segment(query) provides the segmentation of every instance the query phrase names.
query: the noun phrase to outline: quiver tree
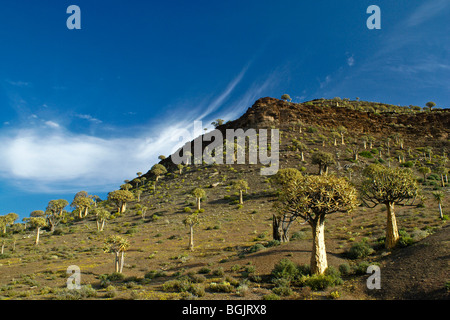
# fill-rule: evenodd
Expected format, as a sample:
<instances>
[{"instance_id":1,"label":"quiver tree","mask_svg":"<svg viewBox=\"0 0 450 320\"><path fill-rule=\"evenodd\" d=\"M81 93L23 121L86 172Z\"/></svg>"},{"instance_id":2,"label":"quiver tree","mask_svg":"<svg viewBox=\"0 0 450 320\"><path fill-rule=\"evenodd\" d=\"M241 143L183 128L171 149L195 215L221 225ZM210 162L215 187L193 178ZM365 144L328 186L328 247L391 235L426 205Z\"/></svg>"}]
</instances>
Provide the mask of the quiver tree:
<instances>
[{"instance_id":1,"label":"quiver tree","mask_svg":"<svg viewBox=\"0 0 450 320\"><path fill-rule=\"evenodd\" d=\"M180 164L177 165L177 168L179 171L180 176L182 173L182 171L184 167L184 165L180 163Z\"/></svg>"},{"instance_id":2,"label":"quiver tree","mask_svg":"<svg viewBox=\"0 0 450 320\"><path fill-rule=\"evenodd\" d=\"M141 199L140 198L143 192L143 191L139 189L135 191L135 193L137 197L137 201L140 202Z\"/></svg>"},{"instance_id":3,"label":"quiver tree","mask_svg":"<svg viewBox=\"0 0 450 320\"><path fill-rule=\"evenodd\" d=\"M301 160L302 161L304 161L304 152L307 151L307 146L303 143L296 139L293 139L292 141L293 147L296 151L300 152Z\"/></svg>"},{"instance_id":4,"label":"quiver tree","mask_svg":"<svg viewBox=\"0 0 450 320\"><path fill-rule=\"evenodd\" d=\"M117 204L118 209L118 213L124 213L126 210L126 204L131 201L134 200L134 195L130 191L124 190L115 190L117 191L113 191L108 194L108 200L112 201Z\"/></svg>"},{"instance_id":5,"label":"quiver tree","mask_svg":"<svg viewBox=\"0 0 450 320\"><path fill-rule=\"evenodd\" d=\"M8 226L15 224L13 223L20 217L15 213L8 213L8 214L4 216L0 216L0 228L2 229L2 233L5 234Z\"/></svg>"},{"instance_id":6,"label":"quiver tree","mask_svg":"<svg viewBox=\"0 0 450 320\"><path fill-rule=\"evenodd\" d=\"M87 216L88 213L93 203L92 197L91 199L86 191L81 191L76 194L72 203L71 202L71 207L77 209L78 213L80 219Z\"/></svg>"},{"instance_id":7,"label":"quiver tree","mask_svg":"<svg viewBox=\"0 0 450 320\"><path fill-rule=\"evenodd\" d=\"M325 152L321 151L316 151L312 156L311 161L312 159L312 164L318 165L319 167L319 175L325 174L325 176L328 172L328 167L335 162L334 159L333 155L330 153Z\"/></svg>"},{"instance_id":8,"label":"quiver tree","mask_svg":"<svg viewBox=\"0 0 450 320\"><path fill-rule=\"evenodd\" d=\"M310 266L312 274L323 274L328 267L327 262L324 232L324 225L326 216L333 213L340 212L348 212L354 209L357 205L357 190L350 184L346 178L339 178L333 175L328 176L308 176L293 180L283 186L279 195L275 206L277 210L296 217L300 217L312 227L313 243Z\"/></svg>"},{"instance_id":9,"label":"quiver tree","mask_svg":"<svg viewBox=\"0 0 450 320\"><path fill-rule=\"evenodd\" d=\"M434 106L435 108L436 104L436 103L431 101L429 102L427 102L426 105L429 109L431 111Z\"/></svg>"},{"instance_id":10,"label":"quiver tree","mask_svg":"<svg viewBox=\"0 0 450 320\"><path fill-rule=\"evenodd\" d=\"M126 250L130 247L130 243L126 238L116 235L107 238L104 245L103 250L106 253L114 253L114 257L115 273L122 273L124 264L124 254Z\"/></svg>"},{"instance_id":11,"label":"quiver tree","mask_svg":"<svg viewBox=\"0 0 450 320\"><path fill-rule=\"evenodd\" d=\"M200 211L201 207L201 200L206 194L205 190L200 188L195 188L191 193L196 199L197 210Z\"/></svg>"},{"instance_id":12,"label":"quiver tree","mask_svg":"<svg viewBox=\"0 0 450 320\"><path fill-rule=\"evenodd\" d=\"M273 216L272 220L273 222L272 226L273 228L273 240L277 240L281 242L289 242L289 229L291 225L297 218L297 216L285 211L277 211ZM270 178L271 183L272 183L279 189L284 187L292 181L297 180L302 178L300 171L294 168L287 168L285 169L280 169L274 176Z\"/></svg>"},{"instance_id":13,"label":"quiver tree","mask_svg":"<svg viewBox=\"0 0 450 320\"><path fill-rule=\"evenodd\" d=\"M386 237L385 246L388 249L392 249L397 245L399 238L398 230L394 208L395 204L399 204L408 199L413 199L417 196L419 189L416 180L409 169L390 168L386 168L382 166L372 165L372 170L364 170L364 174L367 176L367 180L363 182L361 190L361 199L370 209L380 204L385 204L387 211Z\"/></svg>"},{"instance_id":14,"label":"quiver tree","mask_svg":"<svg viewBox=\"0 0 450 320\"><path fill-rule=\"evenodd\" d=\"M63 217L64 208L68 205L67 201L63 199L58 199L60 200L50 200L46 209L45 214L47 221L48 226L50 227L50 231L54 231L56 226L58 225Z\"/></svg>"},{"instance_id":15,"label":"quiver tree","mask_svg":"<svg viewBox=\"0 0 450 320\"><path fill-rule=\"evenodd\" d=\"M43 217L30 217L29 222L31 226L31 227L36 229L36 236L35 245L38 245L39 243L40 229L48 225L47 224L46 219Z\"/></svg>"},{"instance_id":16,"label":"quiver tree","mask_svg":"<svg viewBox=\"0 0 450 320\"><path fill-rule=\"evenodd\" d=\"M232 185L235 190L239 191L239 204L243 204L243 194L244 190L246 192L248 188L249 190L248 184L246 180L240 179L242 180L233 181Z\"/></svg>"},{"instance_id":17,"label":"quiver tree","mask_svg":"<svg viewBox=\"0 0 450 320\"><path fill-rule=\"evenodd\" d=\"M222 119L217 119L214 121L210 123L216 128L224 123L224 120Z\"/></svg>"},{"instance_id":18,"label":"quiver tree","mask_svg":"<svg viewBox=\"0 0 450 320\"><path fill-rule=\"evenodd\" d=\"M448 169L446 167L440 166L442 167L437 167L435 170L436 173L440 175L441 185L441 187L445 187L445 181L444 177L448 174Z\"/></svg>"},{"instance_id":19,"label":"quiver tree","mask_svg":"<svg viewBox=\"0 0 450 320\"><path fill-rule=\"evenodd\" d=\"M428 167L427 167L423 166L425 167L421 167L417 170L423 175L424 184L426 181L427 176L430 172L431 174L431 169Z\"/></svg>"},{"instance_id":20,"label":"quiver tree","mask_svg":"<svg viewBox=\"0 0 450 320\"><path fill-rule=\"evenodd\" d=\"M340 134L341 138L341 144L344 145L345 145L344 136L347 132L347 129L343 126L338 126L336 130Z\"/></svg>"},{"instance_id":21,"label":"quiver tree","mask_svg":"<svg viewBox=\"0 0 450 320\"><path fill-rule=\"evenodd\" d=\"M95 214L96 218L96 223L98 232L99 231L103 231L106 221L111 218L111 213L107 210L104 208L95 208L92 213Z\"/></svg>"},{"instance_id":22,"label":"quiver tree","mask_svg":"<svg viewBox=\"0 0 450 320\"><path fill-rule=\"evenodd\" d=\"M442 202L444 198L444 193L441 191L437 191L432 193L435 200L437 201L439 210L439 215L440 219L444 219L442 208Z\"/></svg>"},{"instance_id":23,"label":"quiver tree","mask_svg":"<svg viewBox=\"0 0 450 320\"><path fill-rule=\"evenodd\" d=\"M281 96L281 100L286 101L290 101L288 102L292 101L292 100L289 94L284 94Z\"/></svg>"},{"instance_id":24,"label":"quiver tree","mask_svg":"<svg viewBox=\"0 0 450 320\"><path fill-rule=\"evenodd\" d=\"M159 180L160 176L166 173L167 173L167 169L162 165L160 164L154 164L156 165L152 166L151 171L151 173L156 176L155 177L156 183Z\"/></svg>"},{"instance_id":25,"label":"quiver tree","mask_svg":"<svg viewBox=\"0 0 450 320\"><path fill-rule=\"evenodd\" d=\"M46 211L50 211L54 213L54 214L58 216L62 216L63 214L64 209L69 205L68 201L64 199L60 199L56 200L53 200L49 201Z\"/></svg>"},{"instance_id":26,"label":"quiver tree","mask_svg":"<svg viewBox=\"0 0 450 320\"><path fill-rule=\"evenodd\" d=\"M188 249L192 251L194 251L194 242L193 238L194 234L194 226L199 224L199 218L197 213L194 213L190 215L183 220L184 225L189 227L190 228L190 232Z\"/></svg>"}]
</instances>

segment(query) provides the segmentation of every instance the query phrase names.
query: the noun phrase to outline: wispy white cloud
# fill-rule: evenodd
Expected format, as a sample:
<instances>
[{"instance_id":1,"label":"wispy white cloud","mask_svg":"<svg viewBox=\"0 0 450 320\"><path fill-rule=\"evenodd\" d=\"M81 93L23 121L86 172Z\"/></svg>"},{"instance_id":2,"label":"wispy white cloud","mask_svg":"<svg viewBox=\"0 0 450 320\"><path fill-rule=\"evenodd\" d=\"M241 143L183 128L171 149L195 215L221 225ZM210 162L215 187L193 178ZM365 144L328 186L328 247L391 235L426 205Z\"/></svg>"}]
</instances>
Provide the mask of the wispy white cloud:
<instances>
[{"instance_id":1,"label":"wispy white cloud","mask_svg":"<svg viewBox=\"0 0 450 320\"><path fill-rule=\"evenodd\" d=\"M156 162L159 155L169 155L186 142L194 138L197 133L193 132L194 120L204 120L210 122L210 117L227 103L230 107L224 116L230 119L236 116L252 103L275 80L271 76L260 84L254 84L238 99L236 104L231 104L230 98L246 73L248 67L244 67L215 99L205 99L199 107L192 101L182 106L175 107L174 110L183 110L183 114L175 111L171 117L162 119L146 128L138 127L121 130L125 133L112 138L108 138L71 132L56 119L50 120L39 118L37 123L31 126L29 121L25 121L22 126L4 127L0 133L0 143L3 147L0 159L0 177L29 192L68 192L72 193L84 189L107 191L117 187L125 179L130 179L139 171L145 172ZM88 114L76 114L77 118L97 123L102 121Z\"/></svg>"},{"instance_id":2,"label":"wispy white cloud","mask_svg":"<svg viewBox=\"0 0 450 320\"><path fill-rule=\"evenodd\" d=\"M52 128L60 128L60 125L57 123L53 121L47 120L49 121L46 121L44 122L45 126Z\"/></svg>"},{"instance_id":3,"label":"wispy white cloud","mask_svg":"<svg viewBox=\"0 0 450 320\"><path fill-rule=\"evenodd\" d=\"M353 54L352 56L351 56L347 58L347 63L349 67L350 65L350 67L354 65L355 61Z\"/></svg>"},{"instance_id":4,"label":"wispy white cloud","mask_svg":"<svg viewBox=\"0 0 450 320\"><path fill-rule=\"evenodd\" d=\"M13 86L18 87L27 87L31 86L31 83L30 82L20 81L14 81L7 79L9 80L6 80L7 83Z\"/></svg>"},{"instance_id":5,"label":"wispy white cloud","mask_svg":"<svg viewBox=\"0 0 450 320\"><path fill-rule=\"evenodd\" d=\"M91 115L87 114L75 114L75 117L86 120L90 122L98 124L102 123L102 121L96 118Z\"/></svg>"},{"instance_id":6,"label":"wispy white cloud","mask_svg":"<svg viewBox=\"0 0 450 320\"><path fill-rule=\"evenodd\" d=\"M407 27L411 27L420 25L427 21L428 21L438 14L442 13L445 8L450 5L450 2L447 0L434 0L432 1L427 1L416 9L410 16L406 19L405 24Z\"/></svg>"}]
</instances>

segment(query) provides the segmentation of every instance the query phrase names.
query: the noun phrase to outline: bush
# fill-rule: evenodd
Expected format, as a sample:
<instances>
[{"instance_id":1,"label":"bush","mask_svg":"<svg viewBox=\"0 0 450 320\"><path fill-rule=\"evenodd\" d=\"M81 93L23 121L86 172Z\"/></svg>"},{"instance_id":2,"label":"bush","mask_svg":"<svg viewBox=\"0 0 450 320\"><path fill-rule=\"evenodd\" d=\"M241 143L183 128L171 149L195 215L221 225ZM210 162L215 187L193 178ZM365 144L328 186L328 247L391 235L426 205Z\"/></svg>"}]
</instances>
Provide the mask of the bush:
<instances>
[{"instance_id":1,"label":"bush","mask_svg":"<svg viewBox=\"0 0 450 320\"><path fill-rule=\"evenodd\" d=\"M359 153L360 156L366 158L374 158L372 153L369 151L363 151Z\"/></svg>"},{"instance_id":2,"label":"bush","mask_svg":"<svg viewBox=\"0 0 450 320\"><path fill-rule=\"evenodd\" d=\"M366 274L368 268L370 264L368 262L364 261L363 261L358 264L359 265L354 266L354 271L357 275L361 275Z\"/></svg>"},{"instance_id":3,"label":"bush","mask_svg":"<svg viewBox=\"0 0 450 320\"><path fill-rule=\"evenodd\" d=\"M252 253L265 249L265 246L259 243L256 244L247 249L248 254L249 253Z\"/></svg>"},{"instance_id":4,"label":"bush","mask_svg":"<svg viewBox=\"0 0 450 320\"><path fill-rule=\"evenodd\" d=\"M404 230L399 230L399 240L398 245L401 247L406 247L414 243L414 239Z\"/></svg>"},{"instance_id":5,"label":"bush","mask_svg":"<svg viewBox=\"0 0 450 320\"><path fill-rule=\"evenodd\" d=\"M234 287L228 282L224 281L220 283L218 283L212 282L209 286L209 290L212 292L218 292L229 293L234 291Z\"/></svg>"},{"instance_id":6,"label":"bush","mask_svg":"<svg viewBox=\"0 0 450 320\"><path fill-rule=\"evenodd\" d=\"M305 285L310 287L312 290L317 291L321 291L331 286L342 284L342 280L341 278L337 278L331 275L322 274L320 275L313 275L309 277L305 280Z\"/></svg>"},{"instance_id":7,"label":"bush","mask_svg":"<svg viewBox=\"0 0 450 320\"><path fill-rule=\"evenodd\" d=\"M268 248L270 248L268 247L279 246L280 245L280 241L278 240L271 240L269 241L268 241L266 245L264 246Z\"/></svg>"},{"instance_id":8,"label":"bush","mask_svg":"<svg viewBox=\"0 0 450 320\"><path fill-rule=\"evenodd\" d=\"M414 161L408 161L400 165L403 167L405 167L410 168L414 166Z\"/></svg>"},{"instance_id":9,"label":"bush","mask_svg":"<svg viewBox=\"0 0 450 320\"><path fill-rule=\"evenodd\" d=\"M279 295L278 297L278 295L274 293L270 293L270 294L265 295L262 297L264 301L265 300L279 300L281 299Z\"/></svg>"},{"instance_id":10,"label":"bush","mask_svg":"<svg viewBox=\"0 0 450 320\"><path fill-rule=\"evenodd\" d=\"M182 210L186 213L191 213L192 211L193 210L189 207L186 207Z\"/></svg>"},{"instance_id":11,"label":"bush","mask_svg":"<svg viewBox=\"0 0 450 320\"><path fill-rule=\"evenodd\" d=\"M296 264L290 260L286 258L285 258L281 260L276 264L275 264L274 268L271 273L272 276L277 279L281 278L290 280L294 280L299 274L299 270Z\"/></svg>"},{"instance_id":12,"label":"bush","mask_svg":"<svg viewBox=\"0 0 450 320\"><path fill-rule=\"evenodd\" d=\"M209 274L211 271L212 270L207 267L203 267L199 269L198 272L200 274Z\"/></svg>"},{"instance_id":13,"label":"bush","mask_svg":"<svg viewBox=\"0 0 450 320\"><path fill-rule=\"evenodd\" d=\"M351 259L357 259L364 258L368 256L374 252L373 248L365 241L363 241L358 243L354 243L350 249L347 253L347 256Z\"/></svg>"},{"instance_id":14,"label":"bush","mask_svg":"<svg viewBox=\"0 0 450 320\"><path fill-rule=\"evenodd\" d=\"M345 263L339 266L339 270L342 275L349 275L351 272L351 268L349 264Z\"/></svg>"}]
</instances>

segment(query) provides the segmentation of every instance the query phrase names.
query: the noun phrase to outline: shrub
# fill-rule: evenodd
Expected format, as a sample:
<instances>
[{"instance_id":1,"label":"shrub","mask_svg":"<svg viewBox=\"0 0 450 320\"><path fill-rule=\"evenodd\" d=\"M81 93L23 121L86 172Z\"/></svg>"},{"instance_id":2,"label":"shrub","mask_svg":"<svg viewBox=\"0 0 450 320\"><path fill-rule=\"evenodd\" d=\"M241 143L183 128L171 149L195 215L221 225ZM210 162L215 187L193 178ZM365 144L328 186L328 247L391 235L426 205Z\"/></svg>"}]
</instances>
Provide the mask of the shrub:
<instances>
[{"instance_id":1,"label":"shrub","mask_svg":"<svg viewBox=\"0 0 450 320\"><path fill-rule=\"evenodd\" d=\"M265 249L265 246L259 243L256 244L250 247L247 251L250 253L252 253Z\"/></svg>"},{"instance_id":2,"label":"shrub","mask_svg":"<svg viewBox=\"0 0 450 320\"><path fill-rule=\"evenodd\" d=\"M361 275L366 274L368 268L370 264L368 262L364 261L363 261L358 264L359 265L354 266L354 271L357 275Z\"/></svg>"},{"instance_id":3,"label":"shrub","mask_svg":"<svg viewBox=\"0 0 450 320\"><path fill-rule=\"evenodd\" d=\"M270 294L265 295L262 297L264 301L265 300L279 300L281 299L279 295L278 297L278 295L274 293L270 293Z\"/></svg>"},{"instance_id":4,"label":"shrub","mask_svg":"<svg viewBox=\"0 0 450 320\"><path fill-rule=\"evenodd\" d=\"M358 154L362 157L369 158L374 158L372 153L369 151L363 151Z\"/></svg>"},{"instance_id":5,"label":"shrub","mask_svg":"<svg viewBox=\"0 0 450 320\"><path fill-rule=\"evenodd\" d=\"M214 270L212 274L215 276L222 276L224 275L224 271L222 267L217 268L219 269Z\"/></svg>"},{"instance_id":6,"label":"shrub","mask_svg":"<svg viewBox=\"0 0 450 320\"><path fill-rule=\"evenodd\" d=\"M414 161L408 161L400 165L403 167L405 167L410 168L414 166Z\"/></svg>"},{"instance_id":7,"label":"shrub","mask_svg":"<svg viewBox=\"0 0 450 320\"><path fill-rule=\"evenodd\" d=\"M344 263L340 265L339 266L339 270L342 275L349 275L351 272L351 268L349 264L345 263Z\"/></svg>"},{"instance_id":8,"label":"shrub","mask_svg":"<svg viewBox=\"0 0 450 320\"><path fill-rule=\"evenodd\" d=\"M316 291L320 291L324 290L330 286L339 285L337 284L342 284L342 279L329 275L322 274L320 275L313 275L307 278L305 282L305 285L310 287L312 290Z\"/></svg>"},{"instance_id":9,"label":"shrub","mask_svg":"<svg viewBox=\"0 0 450 320\"><path fill-rule=\"evenodd\" d=\"M404 230L399 230L399 240L398 245L401 247L405 247L410 245L414 243L414 239Z\"/></svg>"},{"instance_id":10,"label":"shrub","mask_svg":"<svg viewBox=\"0 0 450 320\"><path fill-rule=\"evenodd\" d=\"M280 241L278 240L270 240L270 242L269 240L265 246L268 247L278 246L280 245Z\"/></svg>"},{"instance_id":11,"label":"shrub","mask_svg":"<svg viewBox=\"0 0 450 320\"><path fill-rule=\"evenodd\" d=\"M285 258L281 260L274 266L274 268L271 274L274 278L282 278L286 279L291 280L295 279L299 274L299 272L298 268L296 264L290 260L286 258Z\"/></svg>"},{"instance_id":12,"label":"shrub","mask_svg":"<svg viewBox=\"0 0 450 320\"><path fill-rule=\"evenodd\" d=\"M212 292L218 292L229 293L234 291L234 287L228 282L224 281L220 283L218 283L212 282L209 286L209 290Z\"/></svg>"},{"instance_id":13,"label":"shrub","mask_svg":"<svg viewBox=\"0 0 450 320\"><path fill-rule=\"evenodd\" d=\"M167 274L163 271L159 271L153 270L148 272L144 275L145 280L146 279L152 279L165 276Z\"/></svg>"},{"instance_id":14,"label":"shrub","mask_svg":"<svg viewBox=\"0 0 450 320\"><path fill-rule=\"evenodd\" d=\"M193 210L189 207L186 207L182 210L186 213L191 213L192 211Z\"/></svg>"},{"instance_id":15,"label":"shrub","mask_svg":"<svg viewBox=\"0 0 450 320\"><path fill-rule=\"evenodd\" d=\"M364 258L368 256L374 252L373 248L365 241L363 241L358 243L354 243L350 249L347 253L347 256L351 259L357 259Z\"/></svg>"},{"instance_id":16,"label":"shrub","mask_svg":"<svg viewBox=\"0 0 450 320\"><path fill-rule=\"evenodd\" d=\"M117 291L115 287L111 285L109 285L106 289L105 297L109 298L113 298L117 295Z\"/></svg>"},{"instance_id":17,"label":"shrub","mask_svg":"<svg viewBox=\"0 0 450 320\"><path fill-rule=\"evenodd\" d=\"M200 274L209 274L211 271L212 270L207 267L203 267L199 269L198 272Z\"/></svg>"}]
</instances>

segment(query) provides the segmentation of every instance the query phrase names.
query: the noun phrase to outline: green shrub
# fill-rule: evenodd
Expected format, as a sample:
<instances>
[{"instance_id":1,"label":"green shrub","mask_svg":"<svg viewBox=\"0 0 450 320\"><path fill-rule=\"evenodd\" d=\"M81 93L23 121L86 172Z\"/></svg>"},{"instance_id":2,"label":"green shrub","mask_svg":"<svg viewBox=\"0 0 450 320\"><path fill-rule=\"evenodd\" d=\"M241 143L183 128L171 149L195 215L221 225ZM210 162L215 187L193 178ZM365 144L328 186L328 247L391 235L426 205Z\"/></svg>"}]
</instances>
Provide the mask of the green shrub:
<instances>
[{"instance_id":1,"label":"green shrub","mask_svg":"<svg viewBox=\"0 0 450 320\"><path fill-rule=\"evenodd\" d=\"M182 210L186 213L191 213L192 211L193 210L189 207L186 207Z\"/></svg>"},{"instance_id":2,"label":"green shrub","mask_svg":"<svg viewBox=\"0 0 450 320\"><path fill-rule=\"evenodd\" d=\"M199 269L198 272L200 274L209 274L211 271L211 269L207 267L203 267Z\"/></svg>"},{"instance_id":3,"label":"green shrub","mask_svg":"<svg viewBox=\"0 0 450 320\"><path fill-rule=\"evenodd\" d=\"M218 283L212 282L209 286L209 290L212 292L218 292L229 293L234 291L234 286L233 286L228 282L224 281L220 283Z\"/></svg>"},{"instance_id":4,"label":"green shrub","mask_svg":"<svg viewBox=\"0 0 450 320\"><path fill-rule=\"evenodd\" d=\"M268 247L278 246L280 245L280 241L278 240L271 240L267 242L265 246L265 247L270 248Z\"/></svg>"},{"instance_id":5,"label":"green shrub","mask_svg":"<svg viewBox=\"0 0 450 320\"><path fill-rule=\"evenodd\" d=\"M360 275L366 274L368 268L370 264L368 262L364 261L360 262L360 263L353 267L355 274Z\"/></svg>"},{"instance_id":6,"label":"green shrub","mask_svg":"<svg viewBox=\"0 0 450 320\"><path fill-rule=\"evenodd\" d=\"M362 241L358 243L354 243L347 253L347 256L351 259L357 259L364 258L368 256L374 252L373 248L366 242L368 241Z\"/></svg>"},{"instance_id":7,"label":"green shrub","mask_svg":"<svg viewBox=\"0 0 450 320\"><path fill-rule=\"evenodd\" d=\"M401 247L406 247L414 243L414 239L404 230L399 230L399 240L398 245Z\"/></svg>"},{"instance_id":8,"label":"green shrub","mask_svg":"<svg viewBox=\"0 0 450 320\"><path fill-rule=\"evenodd\" d=\"M296 264L290 260L286 258L285 258L281 260L276 264L275 264L274 268L271 273L272 277L276 279L282 278L285 279L292 280L296 278L299 274L299 272L298 268Z\"/></svg>"},{"instance_id":9,"label":"green shrub","mask_svg":"<svg viewBox=\"0 0 450 320\"><path fill-rule=\"evenodd\" d=\"M374 158L373 154L369 151L363 151L359 153L360 156L366 158Z\"/></svg>"},{"instance_id":10,"label":"green shrub","mask_svg":"<svg viewBox=\"0 0 450 320\"><path fill-rule=\"evenodd\" d=\"M305 282L305 285L310 287L312 290L317 291L321 291L331 286L342 284L342 279L334 277L335 276L322 274L320 275L313 275L307 278Z\"/></svg>"},{"instance_id":11,"label":"green shrub","mask_svg":"<svg viewBox=\"0 0 450 320\"><path fill-rule=\"evenodd\" d=\"M256 244L247 249L248 254L249 253L252 253L265 249L265 246L259 243Z\"/></svg>"},{"instance_id":12,"label":"green shrub","mask_svg":"<svg viewBox=\"0 0 450 320\"><path fill-rule=\"evenodd\" d=\"M351 268L349 264L345 263L344 263L340 265L339 266L339 270L342 275L349 275L351 272Z\"/></svg>"},{"instance_id":13,"label":"green shrub","mask_svg":"<svg viewBox=\"0 0 450 320\"><path fill-rule=\"evenodd\" d=\"M215 276L222 276L224 275L224 271L222 267L217 268L219 269L214 270L212 274Z\"/></svg>"},{"instance_id":14,"label":"green shrub","mask_svg":"<svg viewBox=\"0 0 450 320\"><path fill-rule=\"evenodd\" d=\"M279 295L278 297L278 295L274 293L270 293L270 294L265 295L262 297L264 301L265 300L279 300L281 299Z\"/></svg>"}]
</instances>

